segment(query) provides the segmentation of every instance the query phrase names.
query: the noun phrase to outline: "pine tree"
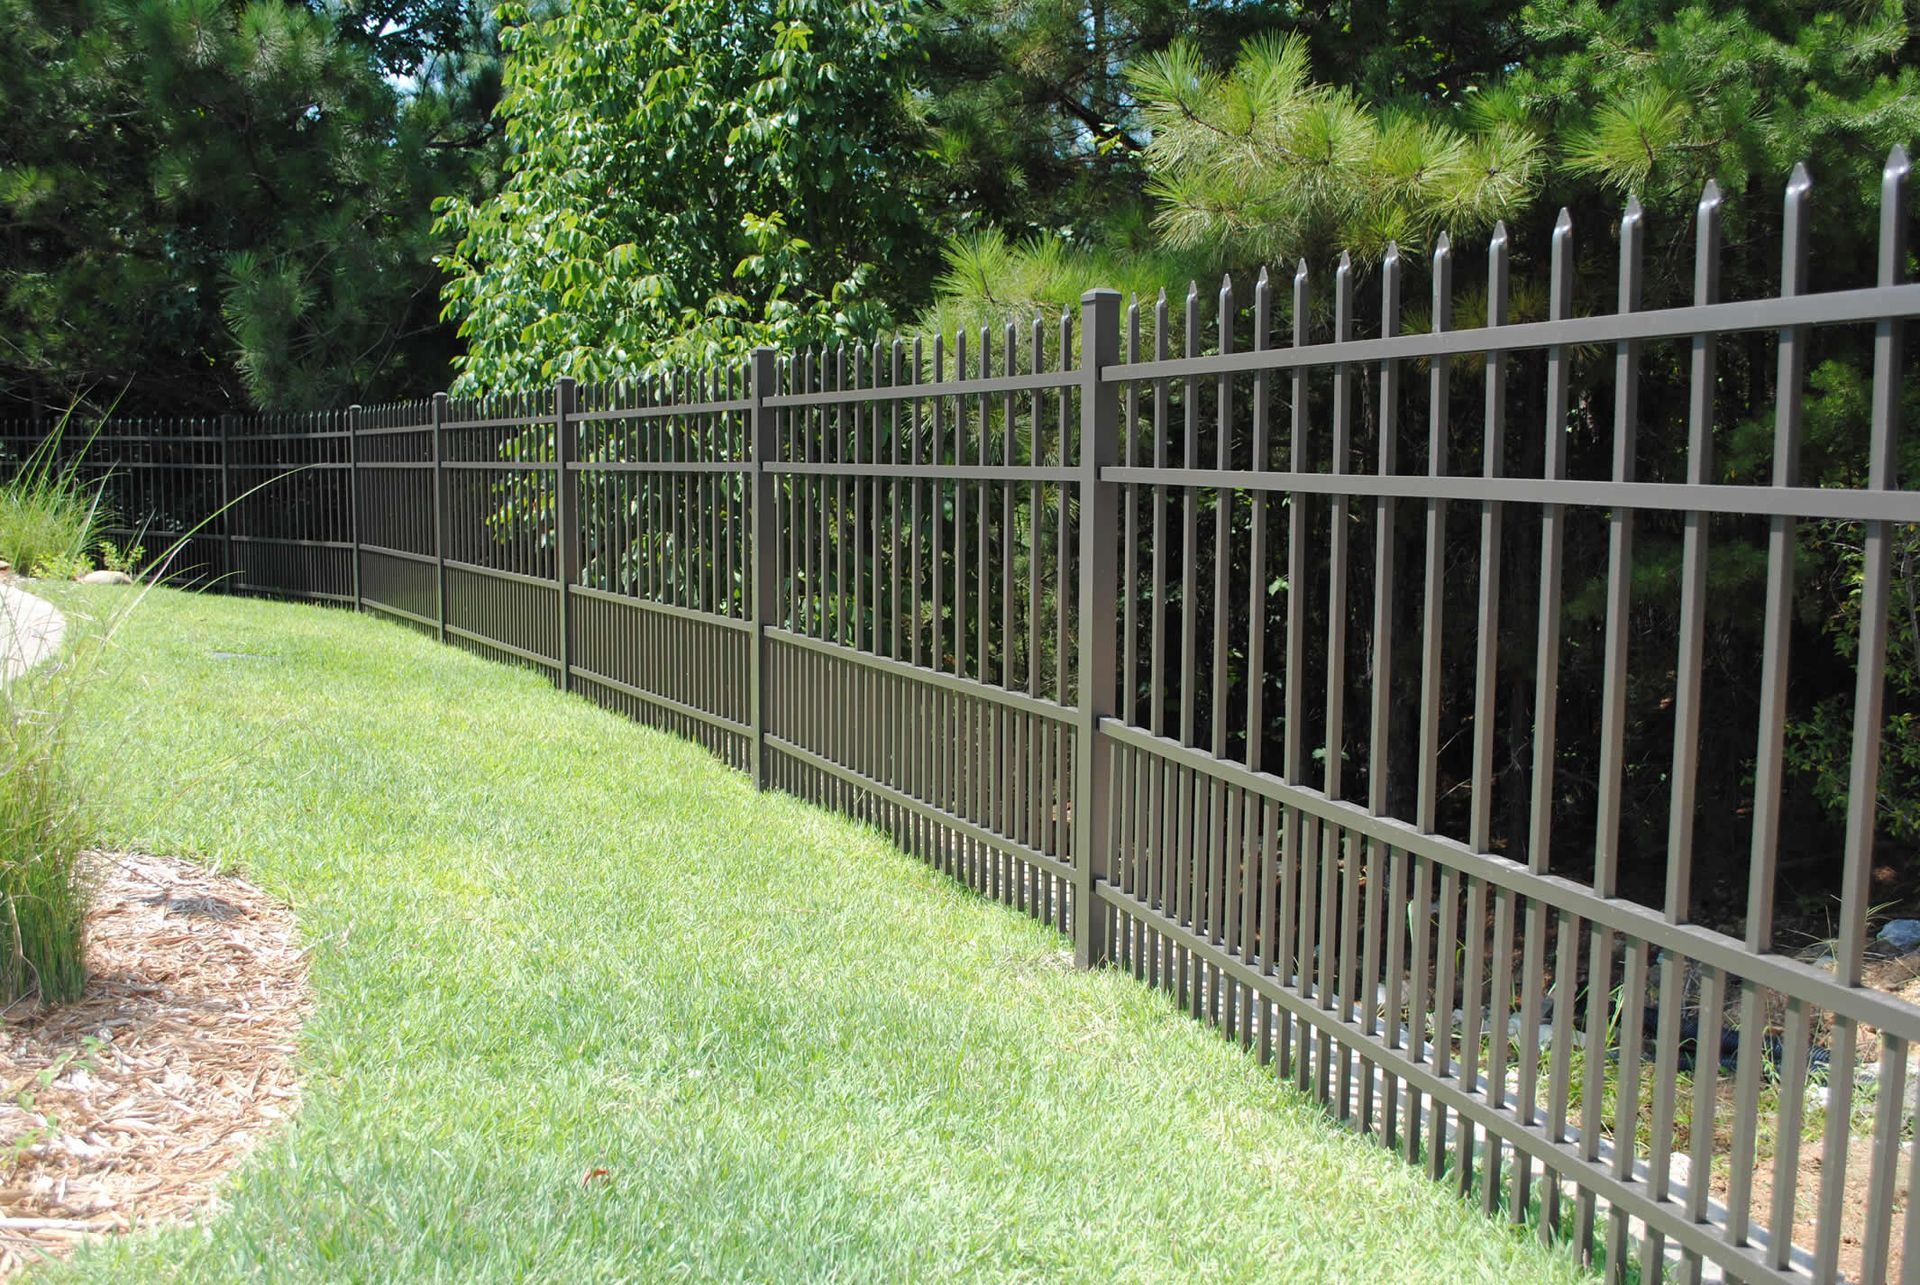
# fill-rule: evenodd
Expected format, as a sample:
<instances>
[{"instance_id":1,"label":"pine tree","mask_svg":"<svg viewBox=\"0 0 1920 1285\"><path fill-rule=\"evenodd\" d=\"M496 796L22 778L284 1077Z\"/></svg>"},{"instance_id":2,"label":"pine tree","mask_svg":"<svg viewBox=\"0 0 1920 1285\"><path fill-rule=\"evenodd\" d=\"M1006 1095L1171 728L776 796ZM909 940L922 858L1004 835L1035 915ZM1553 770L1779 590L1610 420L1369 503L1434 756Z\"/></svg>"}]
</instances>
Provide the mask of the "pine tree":
<instances>
[{"instance_id":1,"label":"pine tree","mask_svg":"<svg viewBox=\"0 0 1920 1285\"><path fill-rule=\"evenodd\" d=\"M209 0L0 0L0 19L14 36L0 50L0 331L0 389L19 400L58 405L88 394L132 410L187 413L261 406L300 407L375 398L442 379L453 337L437 318L431 203L484 174L489 145L448 146L472 138L490 105L483 88L462 100L445 80L402 92L382 73L399 54L345 33L330 17L299 6Z\"/></svg>"}]
</instances>

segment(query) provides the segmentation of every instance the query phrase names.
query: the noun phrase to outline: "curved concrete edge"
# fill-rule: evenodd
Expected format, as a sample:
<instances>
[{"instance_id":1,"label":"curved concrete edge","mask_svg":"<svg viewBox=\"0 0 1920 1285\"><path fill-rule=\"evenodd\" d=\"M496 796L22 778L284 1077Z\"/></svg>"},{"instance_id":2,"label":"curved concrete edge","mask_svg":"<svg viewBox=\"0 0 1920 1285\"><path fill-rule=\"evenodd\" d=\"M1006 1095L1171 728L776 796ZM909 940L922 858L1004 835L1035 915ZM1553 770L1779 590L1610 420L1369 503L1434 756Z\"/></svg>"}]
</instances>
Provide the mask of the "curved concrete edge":
<instances>
[{"instance_id":1,"label":"curved concrete edge","mask_svg":"<svg viewBox=\"0 0 1920 1285\"><path fill-rule=\"evenodd\" d=\"M7 584L0 584L0 681L9 680L53 655L63 640L66 627L64 616L54 607L43 599Z\"/></svg>"}]
</instances>

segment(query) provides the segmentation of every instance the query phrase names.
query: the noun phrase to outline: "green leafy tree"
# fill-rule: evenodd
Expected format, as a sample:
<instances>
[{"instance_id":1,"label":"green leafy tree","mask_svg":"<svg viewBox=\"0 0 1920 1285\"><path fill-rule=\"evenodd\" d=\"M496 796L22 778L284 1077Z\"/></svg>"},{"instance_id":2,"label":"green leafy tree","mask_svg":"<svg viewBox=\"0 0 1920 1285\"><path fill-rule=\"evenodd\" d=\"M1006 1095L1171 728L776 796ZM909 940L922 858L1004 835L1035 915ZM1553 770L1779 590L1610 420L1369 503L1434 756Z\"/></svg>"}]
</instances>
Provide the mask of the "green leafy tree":
<instances>
[{"instance_id":1,"label":"green leafy tree","mask_svg":"<svg viewBox=\"0 0 1920 1285\"><path fill-rule=\"evenodd\" d=\"M665 364L736 356L757 342L800 344L848 329L868 334L928 271L929 235L912 187L921 134L908 100L916 44L911 5L896 0L771 0L745 5L676 0L639 6L584 0L543 18L516 4L500 9L510 56L500 113L512 148L503 189L485 202L448 201L440 225L451 241L445 309L467 341L460 383L467 390L529 386L564 372L591 379L628 375Z\"/></svg>"}]
</instances>

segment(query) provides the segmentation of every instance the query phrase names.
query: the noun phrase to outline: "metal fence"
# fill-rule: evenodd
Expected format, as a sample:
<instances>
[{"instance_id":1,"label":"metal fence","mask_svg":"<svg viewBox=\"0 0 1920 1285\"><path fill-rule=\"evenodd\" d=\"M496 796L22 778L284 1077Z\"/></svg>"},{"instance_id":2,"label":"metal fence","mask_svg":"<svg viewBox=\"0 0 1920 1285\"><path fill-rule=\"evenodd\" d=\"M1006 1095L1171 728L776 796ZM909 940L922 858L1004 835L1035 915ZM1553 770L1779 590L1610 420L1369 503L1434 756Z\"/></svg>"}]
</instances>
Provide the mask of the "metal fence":
<instances>
[{"instance_id":1,"label":"metal fence","mask_svg":"<svg viewBox=\"0 0 1920 1285\"><path fill-rule=\"evenodd\" d=\"M1701 202L1692 304L1642 311L1643 217L1632 207L1620 223L1618 292L1607 311L1575 315L1571 226L1553 231L1547 319L1510 323L1506 233L1487 247L1484 326L1452 326L1454 248L1435 248L1425 329L1402 333L1404 262L1390 252L1364 338L1353 267L1343 259L1326 291L1301 264L1279 332L1274 285L1132 306L1101 290L1056 323L783 355L616 388L558 384L534 396L431 401L286 420L111 428L92 449L120 513L165 536L226 502L180 560L192 575L237 589L356 604L479 652L548 671L559 685L696 740L758 781L864 818L960 881L1070 934L1078 964L1118 966L1165 990L1355 1126L1504 1216L1622 1277L1920 1280L1920 1209L1913 1174L1920 1008L1864 984L1886 673L1891 538L1920 514L1895 477L1905 318L1920 314L1920 286L1905 279L1906 159L1886 168L1876 283L1810 293L1804 174L1788 188L1778 296L1720 302L1718 194ZM1861 543L1851 780L1830 968L1777 951L1773 932L1797 531L1808 523L1843 523ZM1700 745L1710 553L1718 528L1766 561L1760 615L1751 745ZM1799 484L1806 357L1818 330L1872 331L1867 482L1853 489ZM1649 854L1663 896L1622 896L1623 758L1630 667L1652 663L1673 675L1667 841ZM1691 922L1696 772L1714 754L1753 757L1745 926L1735 934ZM1749 334L1768 341L1778 374L1771 474L1740 485L1714 481L1716 350ZM1579 642L1605 651L1598 707L1569 709L1558 690L1567 622L1566 539L1584 522L1604 546L1604 601ZM1664 521L1679 541L1676 653L1633 655L1635 528ZM1642 369L1659 351L1689 386L1684 477L1637 477ZM1606 476L1573 476L1565 447L1573 362L1612 363L1612 448ZM1571 833L1554 794L1561 717L1599 739L1594 829ZM1531 648L1532 683L1503 683L1502 646ZM1397 639L1413 638L1417 677L1393 674ZM1537 548L1538 574L1501 553ZM1469 583L1472 612L1442 610ZM1516 621L1514 584L1538 601ZM1525 755L1496 742L1504 719Z\"/></svg>"}]
</instances>

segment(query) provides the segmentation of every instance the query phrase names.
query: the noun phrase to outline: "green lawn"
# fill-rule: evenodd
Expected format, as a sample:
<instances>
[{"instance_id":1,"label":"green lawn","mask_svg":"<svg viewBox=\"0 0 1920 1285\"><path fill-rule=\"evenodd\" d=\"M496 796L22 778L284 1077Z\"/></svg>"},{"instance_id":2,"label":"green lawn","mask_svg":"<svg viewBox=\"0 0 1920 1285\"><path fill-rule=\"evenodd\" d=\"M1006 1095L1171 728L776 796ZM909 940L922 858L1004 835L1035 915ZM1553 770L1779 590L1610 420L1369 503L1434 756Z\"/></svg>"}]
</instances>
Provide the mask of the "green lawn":
<instances>
[{"instance_id":1,"label":"green lawn","mask_svg":"<svg viewBox=\"0 0 1920 1285\"><path fill-rule=\"evenodd\" d=\"M860 826L782 796L762 796L698 749L558 694L534 675L467 656L397 627L333 610L153 592L118 641L112 679L90 696L81 761L103 781L101 825L110 841L235 866L293 903L311 947L317 1003L301 1051L308 1089L302 1112L227 1184L228 1209L203 1227L141 1235L85 1251L72 1269L89 1277L383 1279L1168 1279L1463 1281L1573 1279L1571 1263L1478 1214L1381 1149L1340 1131L1242 1054L1124 975L1075 973L1061 938L947 883ZM69 591L60 600L80 612L105 610L114 591Z\"/></svg>"}]
</instances>

